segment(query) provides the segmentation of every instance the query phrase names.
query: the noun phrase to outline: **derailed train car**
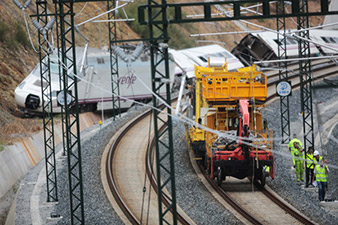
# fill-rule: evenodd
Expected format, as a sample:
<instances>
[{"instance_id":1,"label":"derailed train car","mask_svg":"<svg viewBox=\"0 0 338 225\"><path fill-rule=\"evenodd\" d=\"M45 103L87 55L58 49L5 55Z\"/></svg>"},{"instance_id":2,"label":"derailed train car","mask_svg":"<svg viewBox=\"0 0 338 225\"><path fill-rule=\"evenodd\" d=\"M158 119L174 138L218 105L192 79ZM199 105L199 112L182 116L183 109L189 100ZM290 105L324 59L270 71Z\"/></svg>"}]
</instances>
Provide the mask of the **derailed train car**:
<instances>
[{"instance_id":1,"label":"derailed train car","mask_svg":"<svg viewBox=\"0 0 338 225\"><path fill-rule=\"evenodd\" d=\"M77 83L78 89L78 100L81 111L107 110L112 108L112 86L110 66L110 56L109 52L93 48L87 49L77 46L76 51L78 69L77 67L78 75ZM151 87L150 62L149 51L139 48L139 52L138 56L134 58L132 63L123 60L119 57L118 65L120 96L121 108L129 108L134 102L132 101L149 102L152 98ZM15 98L18 108L29 114L42 112L41 86L40 71L40 63L35 68L20 84L15 90ZM62 82L60 86L59 59L55 56L51 56L50 61L50 67L53 113L57 113L61 112L61 108L57 101L57 95L62 89ZM128 46L121 49L126 57L132 56L136 50L136 46ZM175 64L170 60L169 68L170 74L170 81L171 85L174 81ZM164 66L159 66L159 71L164 72ZM161 88L162 93L164 94L165 89ZM73 70L68 72L73 75ZM151 89L150 90L145 87L144 84ZM44 82L42 85L46 85Z\"/></svg>"},{"instance_id":2,"label":"derailed train car","mask_svg":"<svg viewBox=\"0 0 338 225\"><path fill-rule=\"evenodd\" d=\"M272 153L272 132L263 126L263 119L259 111L264 105L267 95L267 83L266 76L256 70L256 66L237 69L237 71L228 71L226 63L218 65L209 62L208 67L195 66L195 83L194 87L195 115L195 125L186 128L188 141L195 154L196 158L204 165L211 178L216 178L220 186L227 176L232 176L241 179L248 177L252 177L263 185L265 184L265 179L269 176L274 178L274 156Z\"/></svg>"},{"instance_id":3,"label":"derailed train car","mask_svg":"<svg viewBox=\"0 0 338 225\"><path fill-rule=\"evenodd\" d=\"M254 61L267 60L273 60L277 59L278 53L278 45L277 34L269 31L264 31L266 32L252 33L245 36L232 51L232 52L243 64L247 66L251 65ZM310 52L311 56L324 55L328 55L337 54L338 52L333 49L338 47L338 31L332 30L313 29L309 31L309 36L311 41L314 41L309 43ZM299 50L298 43L297 39L290 37L291 32L295 32L295 30L291 30L286 34L290 35L286 39L286 53L289 58L297 58L299 54ZM324 47L328 46L332 48Z\"/></svg>"},{"instance_id":4,"label":"derailed train car","mask_svg":"<svg viewBox=\"0 0 338 225\"><path fill-rule=\"evenodd\" d=\"M107 51L91 48L85 53L85 48L77 47L77 56L82 56L77 58L78 71L78 101L82 111L92 111L112 108L111 78L110 67L110 55ZM139 56L131 63L124 61L119 57L118 65L119 71L119 78L118 82L120 87L121 104L121 108L129 108L133 103L131 100L143 102L147 102L151 100L152 96L151 90L150 62L149 51L143 50ZM170 61L169 60L170 74L170 84L175 85L175 78L181 78L184 69L189 79L194 76L194 65L206 65L207 57L210 55L217 58L222 58L227 57L229 61L229 67L233 69L243 67L242 63L228 51L219 45L208 45L199 47L177 50L169 49ZM29 114L42 112L41 90L40 67L39 63L35 68L20 84L15 91L15 98L18 108ZM57 103L57 94L60 90L58 58L52 56L50 60L52 98L53 112L57 113L61 111L61 107ZM127 58L136 52L136 46L126 46L119 52ZM162 73L164 68L159 68ZM149 88L144 88L145 83Z\"/></svg>"}]
</instances>

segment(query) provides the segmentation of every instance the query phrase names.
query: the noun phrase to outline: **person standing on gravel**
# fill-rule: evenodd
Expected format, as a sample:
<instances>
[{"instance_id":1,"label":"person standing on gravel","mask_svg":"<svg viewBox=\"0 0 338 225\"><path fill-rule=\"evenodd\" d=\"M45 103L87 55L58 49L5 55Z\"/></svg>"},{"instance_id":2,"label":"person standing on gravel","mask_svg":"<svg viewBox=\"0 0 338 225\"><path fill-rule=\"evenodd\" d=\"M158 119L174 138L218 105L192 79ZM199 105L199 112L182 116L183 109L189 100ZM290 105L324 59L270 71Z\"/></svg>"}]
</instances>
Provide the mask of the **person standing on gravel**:
<instances>
[{"instance_id":1,"label":"person standing on gravel","mask_svg":"<svg viewBox=\"0 0 338 225\"><path fill-rule=\"evenodd\" d=\"M318 164L322 159L322 158L317 150L315 151L314 152L314 156L313 154L314 158L313 156L314 166L318 165Z\"/></svg>"},{"instance_id":2,"label":"person standing on gravel","mask_svg":"<svg viewBox=\"0 0 338 225\"><path fill-rule=\"evenodd\" d=\"M294 142L293 144L295 149L294 152L295 170L296 175L297 179L297 182L302 181L303 181L304 169L304 162L303 149L299 144L298 142Z\"/></svg>"},{"instance_id":3,"label":"person standing on gravel","mask_svg":"<svg viewBox=\"0 0 338 225\"><path fill-rule=\"evenodd\" d=\"M297 135L295 134L293 134L293 139L289 142L288 146L289 150L291 153L293 161L293 165L295 169L295 158L294 154L296 150L296 147L295 149L294 144L295 142L299 144L298 145L302 148L303 148L302 142L298 139L297 140Z\"/></svg>"},{"instance_id":4,"label":"person standing on gravel","mask_svg":"<svg viewBox=\"0 0 338 225\"><path fill-rule=\"evenodd\" d=\"M306 181L305 188L308 188L310 183L311 182L312 182L314 174L314 164L313 148L311 145L308 149L308 151L305 156L306 170Z\"/></svg>"},{"instance_id":5,"label":"person standing on gravel","mask_svg":"<svg viewBox=\"0 0 338 225\"><path fill-rule=\"evenodd\" d=\"M325 194L328 189L327 182L328 173L327 160L325 160L325 167L324 165L324 161L322 158L319 165L316 165L314 172L314 176L318 187L319 199L319 201L324 201L325 197ZM314 182L314 179L313 180Z\"/></svg>"}]
</instances>

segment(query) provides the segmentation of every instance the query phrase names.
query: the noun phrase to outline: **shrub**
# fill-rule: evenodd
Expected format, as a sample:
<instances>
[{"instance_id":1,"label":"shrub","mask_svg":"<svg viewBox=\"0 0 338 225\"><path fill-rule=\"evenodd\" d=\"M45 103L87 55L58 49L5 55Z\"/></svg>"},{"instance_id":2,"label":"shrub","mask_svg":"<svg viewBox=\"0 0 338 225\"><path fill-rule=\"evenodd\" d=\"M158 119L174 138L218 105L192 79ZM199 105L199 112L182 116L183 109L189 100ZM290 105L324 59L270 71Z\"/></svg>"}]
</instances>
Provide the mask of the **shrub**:
<instances>
[{"instance_id":1,"label":"shrub","mask_svg":"<svg viewBox=\"0 0 338 225\"><path fill-rule=\"evenodd\" d=\"M5 42L8 31L8 27L4 22L0 22L0 40L1 42Z\"/></svg>"},{"instance_id":2,"label":"shrub","mask_svg":"<svg viewBox=\"0 0 338 225\"><path fill-rule=\"evenodd\" d=\"M15 37L16 41L25 47L28 47L29 45L29 41L28 39L25 31L19 23L17 23L15 27Z\"/></svg>"}]
</instances>

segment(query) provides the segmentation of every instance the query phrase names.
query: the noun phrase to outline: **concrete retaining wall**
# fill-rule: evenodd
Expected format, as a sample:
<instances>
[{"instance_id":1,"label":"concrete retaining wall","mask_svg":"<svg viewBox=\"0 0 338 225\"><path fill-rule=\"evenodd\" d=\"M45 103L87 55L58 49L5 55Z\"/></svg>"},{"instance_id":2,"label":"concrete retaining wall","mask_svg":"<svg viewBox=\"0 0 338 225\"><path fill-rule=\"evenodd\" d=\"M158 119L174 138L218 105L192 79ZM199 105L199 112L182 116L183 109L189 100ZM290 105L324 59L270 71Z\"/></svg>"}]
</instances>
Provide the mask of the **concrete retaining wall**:
<instances>
[{"instance_id":1,"label":"concrete retaining wall","mask_svg":"<svg viewBox=\"0 0 338 225\"><path fill-rule=\"evenodd\" d=\"M13 145L5 146L4 150L0 154L0 198L6 194L15 183L19 180L32 168L42 159L44 159L44 141L43 130L29 137L20 138L18 142ZM91 126L99 121L100 119L98 116L92 113L85 113L80 115L80 127L81 131ZM54 129L55 145L61 143L62 137L62 128L60 123L56 125L55 124Z\"/></svg>"}]
</instances>

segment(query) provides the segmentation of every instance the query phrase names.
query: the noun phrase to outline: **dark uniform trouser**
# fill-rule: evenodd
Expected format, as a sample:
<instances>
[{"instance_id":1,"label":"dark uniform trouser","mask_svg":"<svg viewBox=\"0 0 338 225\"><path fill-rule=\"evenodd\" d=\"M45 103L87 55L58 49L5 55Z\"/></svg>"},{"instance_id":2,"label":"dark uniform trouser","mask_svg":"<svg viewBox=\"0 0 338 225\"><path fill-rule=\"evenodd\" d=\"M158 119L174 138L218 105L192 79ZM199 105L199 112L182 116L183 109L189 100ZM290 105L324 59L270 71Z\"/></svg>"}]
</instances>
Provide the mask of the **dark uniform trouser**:
<instances>
[{"instance_id":1,"label":"dark uniform trouser","mask_svg":"<svg viewBox=\"0 0 338 225\"><path fill-rule=\"evenodd\" d=\"M308 186L312 181L314 174L314 169L306 168L306 186ZM310 180L309 178L310 176Z\"/></svg>"},{"instance_id":2,"label":"dark uniform trouser","mask_svg":"<svg viewBox=\"0 0 338 225\"><path fill-rule=\"evenodd\" d=\"M318 187L319 191L318 189L319 197L319 201L324 201L325 197L325 195L327 188L327 182L318 182L317 180Z\"/></svg>"}]
</instances>

